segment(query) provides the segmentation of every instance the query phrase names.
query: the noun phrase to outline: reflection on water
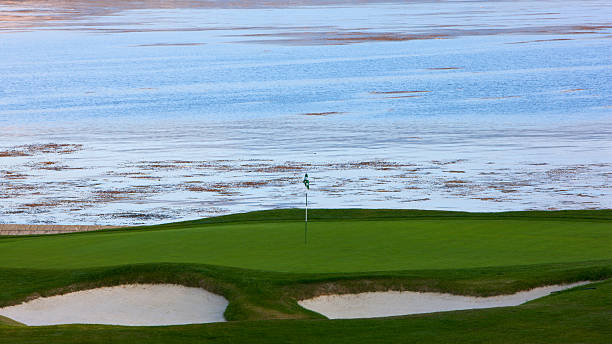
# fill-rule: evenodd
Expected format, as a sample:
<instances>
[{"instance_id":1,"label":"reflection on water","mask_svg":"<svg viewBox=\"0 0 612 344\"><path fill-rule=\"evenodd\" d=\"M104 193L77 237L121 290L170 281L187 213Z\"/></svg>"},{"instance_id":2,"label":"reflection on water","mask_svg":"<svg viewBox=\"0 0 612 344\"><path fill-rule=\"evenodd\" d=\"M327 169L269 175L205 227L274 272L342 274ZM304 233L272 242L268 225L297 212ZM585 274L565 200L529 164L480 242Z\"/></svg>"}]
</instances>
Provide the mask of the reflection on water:
<instances>
[{"instance_id":1,"label":"reflection on water","mask_svg":"<svg viewBox=\"0 0 612 344\"><path fill-rule=\"evenodd\" d=\"M315 207L425 208L482 211L530 209L611 208L612 146L611 4L601 1L539 1L378 3L374 1L278 4L271 2L75 2L0 2L0 210L2 222L97 223L120 224L149 223L268 208L301 206L304 189L300 182L304 172L312 176L311 198Z\"/></svg>"}]
</instances>

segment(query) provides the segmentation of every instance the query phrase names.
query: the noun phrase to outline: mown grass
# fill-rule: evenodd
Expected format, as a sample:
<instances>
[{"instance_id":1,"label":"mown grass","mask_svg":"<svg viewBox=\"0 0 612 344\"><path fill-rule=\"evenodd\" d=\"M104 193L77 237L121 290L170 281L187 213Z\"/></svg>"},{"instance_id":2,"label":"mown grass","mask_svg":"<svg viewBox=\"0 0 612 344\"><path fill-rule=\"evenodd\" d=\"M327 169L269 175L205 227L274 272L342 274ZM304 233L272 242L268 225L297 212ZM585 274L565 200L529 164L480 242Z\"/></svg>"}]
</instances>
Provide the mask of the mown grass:
<instances>
[{"instance_id":1,"label":"mown grass","mask_svg":"<svg viewBox=\"0 0 612 344\"><path fill-rule=\"evenodd\" d=\"M433 291L485 296L511 293L543 285L612 278L612 218L609 211L534 212L479 214L447 212L368 210L316 210L310 229L309 245L303 245L303 225L294 219L301 211L289 210L251 213L143 228L48 236L0 238L0 306L15 304L29 299L77 290L128 283L173 283L203 288L225 296L230 302L225 314L230 323L171 327L137 328L85 325L19 328L0 325L0 342L22 343L129 342L301 342L425 342L429 343L460 342L532 343L557 342L603 343L609 331L612 308L609 281L596 288L562 293L550 298L516 308L469 311L395 318L331 321L298 306L296 300L323 294L384 290ZM570 331L562 336L559 331Z\"/></svg>"},{"instance_id":2,"label":"mown grass","mask_svg":"<svg viewBox=\"0 0 612 344\"><path fill-rule=\"evenodd\" d=\"M321 273L330 272L389 271L423 269L448 269L612 259L610 244L612 240L611 220L593 215L585 219L568 212L563 221L547 216L523 215L516 217L495 217L490 214L473 217L463 214L458 217L426 218L416 215L424 212L415 212L414 217L380 219L380 211L375 211L365 221L356 215L352 221L330 219L331 214L339 218L341 211L318 212L320 218L329 217L324 221L312 220L309 227L308 245L303 242L303 223L289 220L268 222L258 220L268 213L256 213L253 220L242 222L202 223L188 222L170 229L166 226L152 227L148 230L126 230L18 238L0 238L0 266L27 268L80 268L142 263L161 263L166 262L216 265L268 271ZM399 216L413 213L384 211L383 214ZM246 215L236 216L237 219L250 218ZM362 210L355 214L369 214ZM444 212L433 212L437 217Z\"/></svg>"}]
</instances>

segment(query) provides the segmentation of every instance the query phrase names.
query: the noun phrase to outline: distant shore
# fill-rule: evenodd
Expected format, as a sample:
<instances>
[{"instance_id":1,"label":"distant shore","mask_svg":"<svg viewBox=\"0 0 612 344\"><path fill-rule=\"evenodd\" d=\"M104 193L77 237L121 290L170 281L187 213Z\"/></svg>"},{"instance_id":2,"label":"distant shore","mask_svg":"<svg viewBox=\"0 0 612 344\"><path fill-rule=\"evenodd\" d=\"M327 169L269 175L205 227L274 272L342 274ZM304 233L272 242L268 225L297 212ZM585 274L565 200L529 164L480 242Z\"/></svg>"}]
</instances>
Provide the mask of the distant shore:
<instances>
[{"instance_id":1,"label":"distant shore","mask_svg":"<svg viewBox=\"0 0 612 344\"><path fill-rule=\"evenodd\" d=\"M0 224L0 235L25 235L48 234L56 234L65 233L82 232L113 228L122 227L122 226L87 225L34 225L12 224Z\"/></svg>"}]
</instances>

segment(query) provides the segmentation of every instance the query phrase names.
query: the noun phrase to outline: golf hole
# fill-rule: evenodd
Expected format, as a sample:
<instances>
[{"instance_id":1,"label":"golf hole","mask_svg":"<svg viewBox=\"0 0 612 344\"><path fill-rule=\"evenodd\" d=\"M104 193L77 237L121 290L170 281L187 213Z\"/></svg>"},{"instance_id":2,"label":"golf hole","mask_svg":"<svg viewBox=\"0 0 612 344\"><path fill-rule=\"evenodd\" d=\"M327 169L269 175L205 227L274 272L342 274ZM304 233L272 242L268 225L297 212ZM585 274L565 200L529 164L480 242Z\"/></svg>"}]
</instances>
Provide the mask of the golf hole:
<instances>
[{"instance_id":1,"label":"golf hole","mask_svg":"<svg viewBox=\"0 0 612 344\"><path fill-rule=\"evenodd\" d=\"M554 285L542 287L509 295L501 295L489 297L473 297L439 293L399 291L375 292L369 292L356 294L326 295L299 301L299 305L305 308L321 314L330 319L368 318L451 311L458 310L516 306L532 300L546 296L554 292L590 283L589 281L563 285Z\"/></svg>"},{"instance_id":2,"label":"golf hole","mask_svg":"<svg viewBox=\"0 0 612 344\"><path fill-rule=\"evenodd\" d=\"M21 304L0 309L1 315L31 326L66 324L98 324L140 326L169 325L220 322L226 321L223 314L229 302L225 298L202 289L166 284L132 284L86 290L50 297L40 298Z\"/></svg>"}]
</instances>

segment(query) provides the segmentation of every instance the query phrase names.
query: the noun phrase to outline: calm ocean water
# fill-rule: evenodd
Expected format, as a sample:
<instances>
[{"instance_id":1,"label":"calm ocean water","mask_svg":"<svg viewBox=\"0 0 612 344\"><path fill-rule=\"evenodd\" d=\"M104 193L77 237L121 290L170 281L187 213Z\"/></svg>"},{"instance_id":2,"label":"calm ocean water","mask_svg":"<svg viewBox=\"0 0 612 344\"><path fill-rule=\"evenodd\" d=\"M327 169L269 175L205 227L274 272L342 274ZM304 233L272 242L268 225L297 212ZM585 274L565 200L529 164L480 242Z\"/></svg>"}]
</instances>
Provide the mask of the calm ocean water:
<instances>
[{"instance_id":1,"label":"calm ocean water","mask_svg":"<svg viewBox=\"0 0 612 344\"><path fill-rule=\"evenodd\" d=\"M282 6L274 3L204 2L175 1L162 8L156 3L123 4L110 1L0 3L0 223L89 223L122 224L152 223L261 209L302 206L304 192L301 178L308 171L312 186L309 199L314 207L412 208L478 211L612 208L612 3L605 1L529 1L357 2L308 1Z\"/></svg>"}]
</instances>

